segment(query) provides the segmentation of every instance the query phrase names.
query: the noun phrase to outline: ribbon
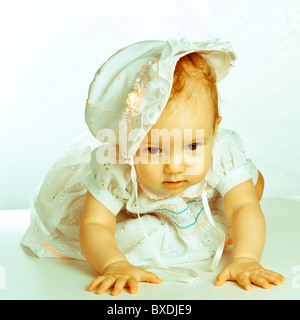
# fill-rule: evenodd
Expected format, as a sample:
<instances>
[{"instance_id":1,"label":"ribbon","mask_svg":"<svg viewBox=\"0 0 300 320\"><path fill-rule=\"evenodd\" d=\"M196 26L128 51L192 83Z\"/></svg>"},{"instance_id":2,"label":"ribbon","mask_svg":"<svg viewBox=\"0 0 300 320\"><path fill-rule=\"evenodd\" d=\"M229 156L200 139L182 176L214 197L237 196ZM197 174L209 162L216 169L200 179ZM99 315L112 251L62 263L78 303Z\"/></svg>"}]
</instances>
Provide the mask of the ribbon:
<instances>
[{"instance_id":1,"label":"ribbon","mask_svg":"<svg viewBox=\"0 0 300 320\"><path fill-rule=\"evenodd\" d=\"M205 212L210 224L217 230L218 236L218 246L215 254L211 264L209 268L210 271L215 271L216 268L219 262L223 252L225 241L225 234L223 231L216 227L215 223L212 216L208 203L206 190L203 190L202 195L203 204Z\"/></svg>"}]
</instances>

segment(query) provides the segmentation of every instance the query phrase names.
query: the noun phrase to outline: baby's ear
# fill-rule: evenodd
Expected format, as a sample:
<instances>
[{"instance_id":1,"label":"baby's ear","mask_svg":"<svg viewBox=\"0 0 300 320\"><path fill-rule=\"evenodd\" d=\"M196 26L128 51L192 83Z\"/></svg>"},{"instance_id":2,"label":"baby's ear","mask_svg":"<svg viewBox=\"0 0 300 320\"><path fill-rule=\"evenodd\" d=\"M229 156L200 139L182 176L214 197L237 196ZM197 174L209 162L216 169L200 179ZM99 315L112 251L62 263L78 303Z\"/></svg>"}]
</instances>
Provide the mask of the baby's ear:
<instances>
[{"instance_id":1,"label":"baby's ear","mask_svg":"<svg viewBox=\"0 0 300 320\"><path fill-rule=\"evenodd\" d=\"M221 123L222 119L223 118L219 115L215 123L215 125L214 132L215 134L218 128L220 123Z\"/></svg>"}]
</instances>

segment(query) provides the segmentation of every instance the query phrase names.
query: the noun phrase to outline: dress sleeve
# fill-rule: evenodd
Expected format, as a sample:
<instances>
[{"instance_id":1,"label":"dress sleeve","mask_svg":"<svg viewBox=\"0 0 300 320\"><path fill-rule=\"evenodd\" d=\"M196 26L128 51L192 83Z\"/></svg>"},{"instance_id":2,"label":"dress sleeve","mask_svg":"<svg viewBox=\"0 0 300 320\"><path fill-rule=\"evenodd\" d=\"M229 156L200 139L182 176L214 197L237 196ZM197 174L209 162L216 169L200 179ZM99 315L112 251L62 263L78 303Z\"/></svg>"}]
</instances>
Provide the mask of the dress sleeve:
<instances>
[{"instance_id":1,"label":"dress sleeve","mask_svg":"<svg viewBox=\"0 0 300 320\"><path fill-rule=\"evenodd\" d=\"M224 197L227 192L237 185L252 178L254 185L256 184L258 177L258 171L252 161L246 157L242 140L236 132L224 129L219 129L215 137L212 153L211 165L207 175L208 184L212 187L217 189L223 197Z\"/></svg>"},{"instance_id":2,"label":"dress sleeve","mask_svg":"<svg viewBox=\"0 0 300 320\"><path fill-rule=\"evenodd\" d=\"M104 164L100 164L97 160L97 153L98 147L91 153L90 168L90 174L86 178L84 182L88 191L93 195L93 197L103 204L109 210L115 215L120 211L130 197L132 190L132 184L131 179L130 166L126 164L113 164L108 162Z\"/></svg>"}]
</instances>

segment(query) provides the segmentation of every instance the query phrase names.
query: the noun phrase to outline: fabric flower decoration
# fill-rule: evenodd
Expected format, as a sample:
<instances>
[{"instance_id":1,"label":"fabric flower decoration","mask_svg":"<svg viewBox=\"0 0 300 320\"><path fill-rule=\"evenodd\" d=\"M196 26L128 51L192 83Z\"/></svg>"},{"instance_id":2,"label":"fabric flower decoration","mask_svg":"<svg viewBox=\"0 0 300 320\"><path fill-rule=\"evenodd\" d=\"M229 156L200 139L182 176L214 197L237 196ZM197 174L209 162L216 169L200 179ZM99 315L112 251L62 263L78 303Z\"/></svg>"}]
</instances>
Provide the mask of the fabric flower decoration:
<instances>
[{"instance_id":1,"label":"fabric flower decoration","mask_svg":"<svg viewBox=\"0 0 300 320\"><path fill-rule=\"evenodd\" d=\"M129 93L125 101L126 105L126 112L131 112L129 113L137 114L138 112L137 107L138 101L140 97L140 89L139 91L135 90L135 91Z\"/></svg>"}]
</instances>

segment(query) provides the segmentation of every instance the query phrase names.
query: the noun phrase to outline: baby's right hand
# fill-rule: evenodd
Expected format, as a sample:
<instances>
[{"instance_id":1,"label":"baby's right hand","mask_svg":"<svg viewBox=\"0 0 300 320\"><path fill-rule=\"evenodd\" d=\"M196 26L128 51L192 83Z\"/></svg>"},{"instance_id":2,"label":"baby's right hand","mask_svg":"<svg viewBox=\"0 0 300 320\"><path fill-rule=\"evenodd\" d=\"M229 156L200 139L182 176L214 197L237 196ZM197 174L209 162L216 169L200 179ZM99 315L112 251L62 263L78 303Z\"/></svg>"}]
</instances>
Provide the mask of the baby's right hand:
<instances>
[{"instance_id":1,"label":"baby's right hand","mask_svg":"<svg viewBox=\"0 0 300 320\"><path fill-rule=\"evenodd\" d=\"M116 296L120 294L120 293L124 287L129 287L129 292L132 294L137 293L138 289L138 282L148 282L158 284L163 281L154 274L154 273L146 271L138 267L132 265L126 261L119 261L111 264L105 268L102 275L96 278L88 287L88 291L92 291L99 286L96 293L100 295L106 292L109 288L113 287L112 295Z\"/></svg>"}]
</instances>

